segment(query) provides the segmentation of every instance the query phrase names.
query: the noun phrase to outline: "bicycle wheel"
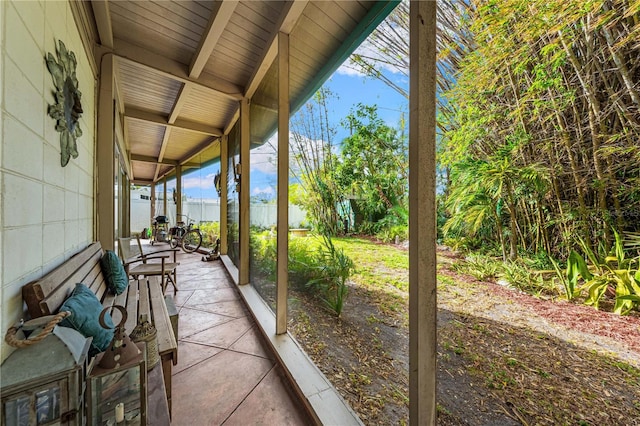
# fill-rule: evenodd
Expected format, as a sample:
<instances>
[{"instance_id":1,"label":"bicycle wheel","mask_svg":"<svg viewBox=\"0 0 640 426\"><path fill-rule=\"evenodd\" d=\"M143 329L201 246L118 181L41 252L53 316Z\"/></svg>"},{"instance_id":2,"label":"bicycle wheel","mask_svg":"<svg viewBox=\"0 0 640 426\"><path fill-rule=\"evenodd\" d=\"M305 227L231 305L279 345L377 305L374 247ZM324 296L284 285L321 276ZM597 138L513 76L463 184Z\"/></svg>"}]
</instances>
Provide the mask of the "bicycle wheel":
<instances>
[{"instance_id":1,"label":"bicycle wheel","mask_svg":"<svg viewBox=\"0 0 640 426\"><path fill-rule=\"evenodd\" d=\"M182 248L185 252L190 253L194 252L199 248L202 243L202 236L198 230L194 229L187 232L184 236L182 240Z\"/></svg>"}]
</instances>

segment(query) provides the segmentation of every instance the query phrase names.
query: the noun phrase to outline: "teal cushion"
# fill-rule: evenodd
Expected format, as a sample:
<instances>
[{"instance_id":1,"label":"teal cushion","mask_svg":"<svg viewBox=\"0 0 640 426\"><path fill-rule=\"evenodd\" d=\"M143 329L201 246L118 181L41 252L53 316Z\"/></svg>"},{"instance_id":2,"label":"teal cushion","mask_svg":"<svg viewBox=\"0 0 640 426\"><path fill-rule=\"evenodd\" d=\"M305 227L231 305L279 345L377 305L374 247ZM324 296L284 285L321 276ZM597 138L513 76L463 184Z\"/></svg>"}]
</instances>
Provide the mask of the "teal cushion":
<instances>
[{"instance_id":1,"label":"teal cushion","mask_svg":"<svg viewBox=\"0 0 640 426\"><path fill-rule=\"evenodd\" d=\"M66 299L59 311L70 311L72 314L59 323L60 325L73 328L86 337L93 337L90 351L90 355L93 356L106 350L113 339L115 326L109 313L105 313L104 322L110 329L105 329L100 325L99 320L100 314L103 308L96 296L88 287L81 283L77 283L75 288L70 297Z\"/></svg>"},{"instance_id":2,"label":"teal cushion","mask_svg":"<svg viewBox=\"0 0 640 426\"><path fill-rule=\"evenodd\" d=\"M108 287L111 292L119 295L127 288L129 280L126 272L121 261L114 251L106 250L100 261L101 268L105 278Z\"/></svg>"}]
</instances>

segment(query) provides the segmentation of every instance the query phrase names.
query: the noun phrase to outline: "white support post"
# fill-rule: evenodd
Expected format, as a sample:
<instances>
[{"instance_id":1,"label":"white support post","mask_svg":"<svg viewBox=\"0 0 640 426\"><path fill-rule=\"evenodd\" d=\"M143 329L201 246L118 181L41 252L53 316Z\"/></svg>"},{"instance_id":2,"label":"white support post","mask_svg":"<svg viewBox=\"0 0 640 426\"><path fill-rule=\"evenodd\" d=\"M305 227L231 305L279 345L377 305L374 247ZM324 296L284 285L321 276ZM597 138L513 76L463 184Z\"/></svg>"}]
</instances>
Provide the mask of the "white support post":
<instances>
[{"instance_id":1,"label":"white support post","mask_svg":"<svg viewBox=\"0 0 640 426\"><path fill-rule=\"evenodd\" d=\"M163 215L168 216L166 217L170 216L168 214L167 206L168 208L167 201L167 180L166 175L163 179Z\"/></svg>"},{"instance_id":2,"label":"white support post","mask_svg":"<svg viewBox=\"0 0 640 426\"><path fill-rule=\"evenodd\" d=\"M114 57L111 53L102 57L100 77L100 82L98 108L97 146L96 150L97 172L97 203L96 210L98 218L98 237L103 249L115 250L115 198L114 191L115 163L115 116L114 93Z\"/></svg>"},{"instance_id":3,"label":"white support post","mask_svg":"<svg viewBox=\"0 0 640 426\"><path fill-rule=\"evenodd\" d=\"M220 236L219 236L221 243L220 250L220 254L228 254L228 230L227 228L228 224L227 220L228 210L228 187L227 189L228 181L228 135L224 135L221 139L220 144L220 168L221 178L220 183L221 187L220 206Z\"/></svg>"},{"instance_id":4,"label":"white support post","mask_svg":"<svg viewBox=\"0 0 640 426\"><path fill-rule=\"evenodd\" d=\"M435 181L436 173L435 151L436 109L435 105L436 77L436 1L410 1L410 121L409 144L409 233L410 238L409 261L409 371L410 425L436 425L436 363L437 347L436 256L436 204Z\"/></svg>"},{"instance_id":5,"label":"white support post","mask_svg":"<svg viewBox=\"0 0 640 426\"><path fill-rule=\"evenodd\" d=\"M182 166L177 164L176 169L176 189L175 193L176 197L175 201L176 209L176 221L184 220L181 215L182 215ZM185 220L185 224L188 225L186 222Z\"/></svg>"},{"instance_id":6,"label":"white support post","mask_svg":"<svg viewBox=\"0 0 640 426\"><path fill-rule=\"evenodd\" d=\"M250 205L250 136L250 106L249 99L243 98L240 105L240 174L239 215L239 273L238 284L243 285L249 283L249 273L250 223L249 213Z\"/></svg>"},{"instance_id":7,"label":"white support post","mask_svg":"<svg viewBox=\"0 0 640 426\"><path fill-rule=\"evenodd\" d=\"M150 196L151 206L150 211L149 224L153 224L153 219L156 215L156 186L155 182L152 182L150 186L150 192L151 192Z\"/></svg>"},{"instance_id":8,"label":"white support post","mask_svg":"<svg viewBox=\"0 0 640 426\"><path fill-rule=\"evenodd\" d=\"M277 205L277 261L276 334L283 334L287 332L288 269L288 195L289 171L289 48L289 35L281 32L278 35L278 152Z\"/></svg>"}]
</instances>

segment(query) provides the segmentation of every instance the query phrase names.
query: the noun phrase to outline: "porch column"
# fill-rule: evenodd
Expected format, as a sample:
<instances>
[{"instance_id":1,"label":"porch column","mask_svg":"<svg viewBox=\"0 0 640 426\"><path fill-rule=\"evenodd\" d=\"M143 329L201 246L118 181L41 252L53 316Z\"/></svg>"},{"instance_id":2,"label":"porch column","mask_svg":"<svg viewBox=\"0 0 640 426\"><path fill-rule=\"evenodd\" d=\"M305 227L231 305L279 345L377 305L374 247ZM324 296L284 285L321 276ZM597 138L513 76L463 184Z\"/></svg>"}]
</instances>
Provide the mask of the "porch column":
<instances>
[{"instance_id":1,"label":"porch column","mask_svg":"<svg viewBox=\"0 0 640 426\"><path fill-rule=\"evenodd\" d=\"M163 215L167 216L168 217L169 216L167 210L167 182L166 175L163 179Z\"/></svg>"},{"instance_id":2,"label":"porch column","mask_svg":"<svg viewBox=\"0 0 640 426\"><path fill-rule=\"evenodd\" d=\"M278 151L277 160L278 164L277 191L277 261L276 334L287 333L287 304L288 282L288 196L289 154L289 35L280 31L278 35Z\"/></svg>"},{"instance_id":3,"label":"porch column","mask_svg":"<svg viewBox=\"0 0 640 426\"><path fill-rule=\"evenodd\" d=\"M249 218L250 200L250 178L249 174L250 166L250 106L248 98L243 98L240 104L240 182L239 205L239 285L249 284L249 246L250 240L249 231L250 222Z\"/></svg>"},{"instance_id":4,"label":"porch column","mask_svg":"<svg viewBox=\"0 0 640 426\"><path fill-rule=\"evenodd\" d=\"M182 211L182 190L181 186L182 172L182 166L177 164L176 169L176 193L175 191L176 198L175 202L176 208L176 221L184 220L186 225L188 225L184 218L181 219Z\"/></svg>"},{"instance_id":5,"label":"porch column","mask_svg":"<svg viewBox=\"0 0 640 426\"><path fill-rule=\"evenodd\" d=\"M409 386L410 410L409 417L411 425L436 425L436 348L437 330L436 275L436 255L435 142L436 38L436 1L410 1L410 120L409 143L409 224L410 239L409 260L409 354L410 371Z\"/></svg>"},{"instance_id":6,"label":"porch column","mask_svg":"<svg viewBox=\"0 0 640 426\"><path fill-rule=\"evenodd\" d=\"M114 250L115 244L115 200L114 195L115 159L115 122L114 99L114 55L107 54L102 57L100 73L100 83L98 107L96 160L97 164L97 194L96 198L97 230L97 237L104 250Z\"/></svg>"},{"instance_id":7,"label":"porch column","mask_svg":"<svg viewBox=\"0 0 640 426\"><path fill-rule=\"evenodd\" d=\"M228 224L227 220L228 208L228 187L227 189L228 181L228 134L221 137L220 146L220 171L221 175L220 186L221 184L220 207L220 236L219 236L221 243L220 250L220 254L228 254L228 230L227 228Z\"/></svg>"},{"instance_id":8,"label":"porch column","mask_svg":"<svg viewBox=\"0 0 640 426\"><path fill-rule=\"evenodd\" d=\"M123 201L124 203L121 210L123 218L122 223L122 237L126 237L131 236L131 183L128 176L124 174L123 179Z\"/></svg>"},{"instance_id":9,"label":"porch column","mask_svg":"<svg viewBox=\"0 0 640 426\"><path fill-rule=\"evenodd\" d=\"M150 209L150 213L149 224L153 223L153 218L155 217L156 203L155 186L155 182L150 184L150 193L151 191L150 198L150 202L151 204Z\"/></svg>"}]
</instances>

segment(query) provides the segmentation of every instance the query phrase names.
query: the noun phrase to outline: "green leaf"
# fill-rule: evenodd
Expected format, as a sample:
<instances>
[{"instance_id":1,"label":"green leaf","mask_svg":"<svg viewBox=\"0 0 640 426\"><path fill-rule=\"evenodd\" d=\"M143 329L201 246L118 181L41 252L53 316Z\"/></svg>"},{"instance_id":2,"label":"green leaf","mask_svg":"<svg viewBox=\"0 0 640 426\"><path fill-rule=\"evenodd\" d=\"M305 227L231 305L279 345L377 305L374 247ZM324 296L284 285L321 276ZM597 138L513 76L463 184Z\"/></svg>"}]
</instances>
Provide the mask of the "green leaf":
<instances>
[{"instance_id":1,"label":"green leaf","mask_svg":"<svg viewBox=\"0 0 640 426\"><path fill-rule=\"evenodd\" d=\"M594 277L589 270L587 265L584 259L575 251L571 251L567 263L567 276L568 280L572 283L572 287L575 288L576 287L578 278L582 278L586 281L590 280Z\"/></svg>"}]
</instances>

